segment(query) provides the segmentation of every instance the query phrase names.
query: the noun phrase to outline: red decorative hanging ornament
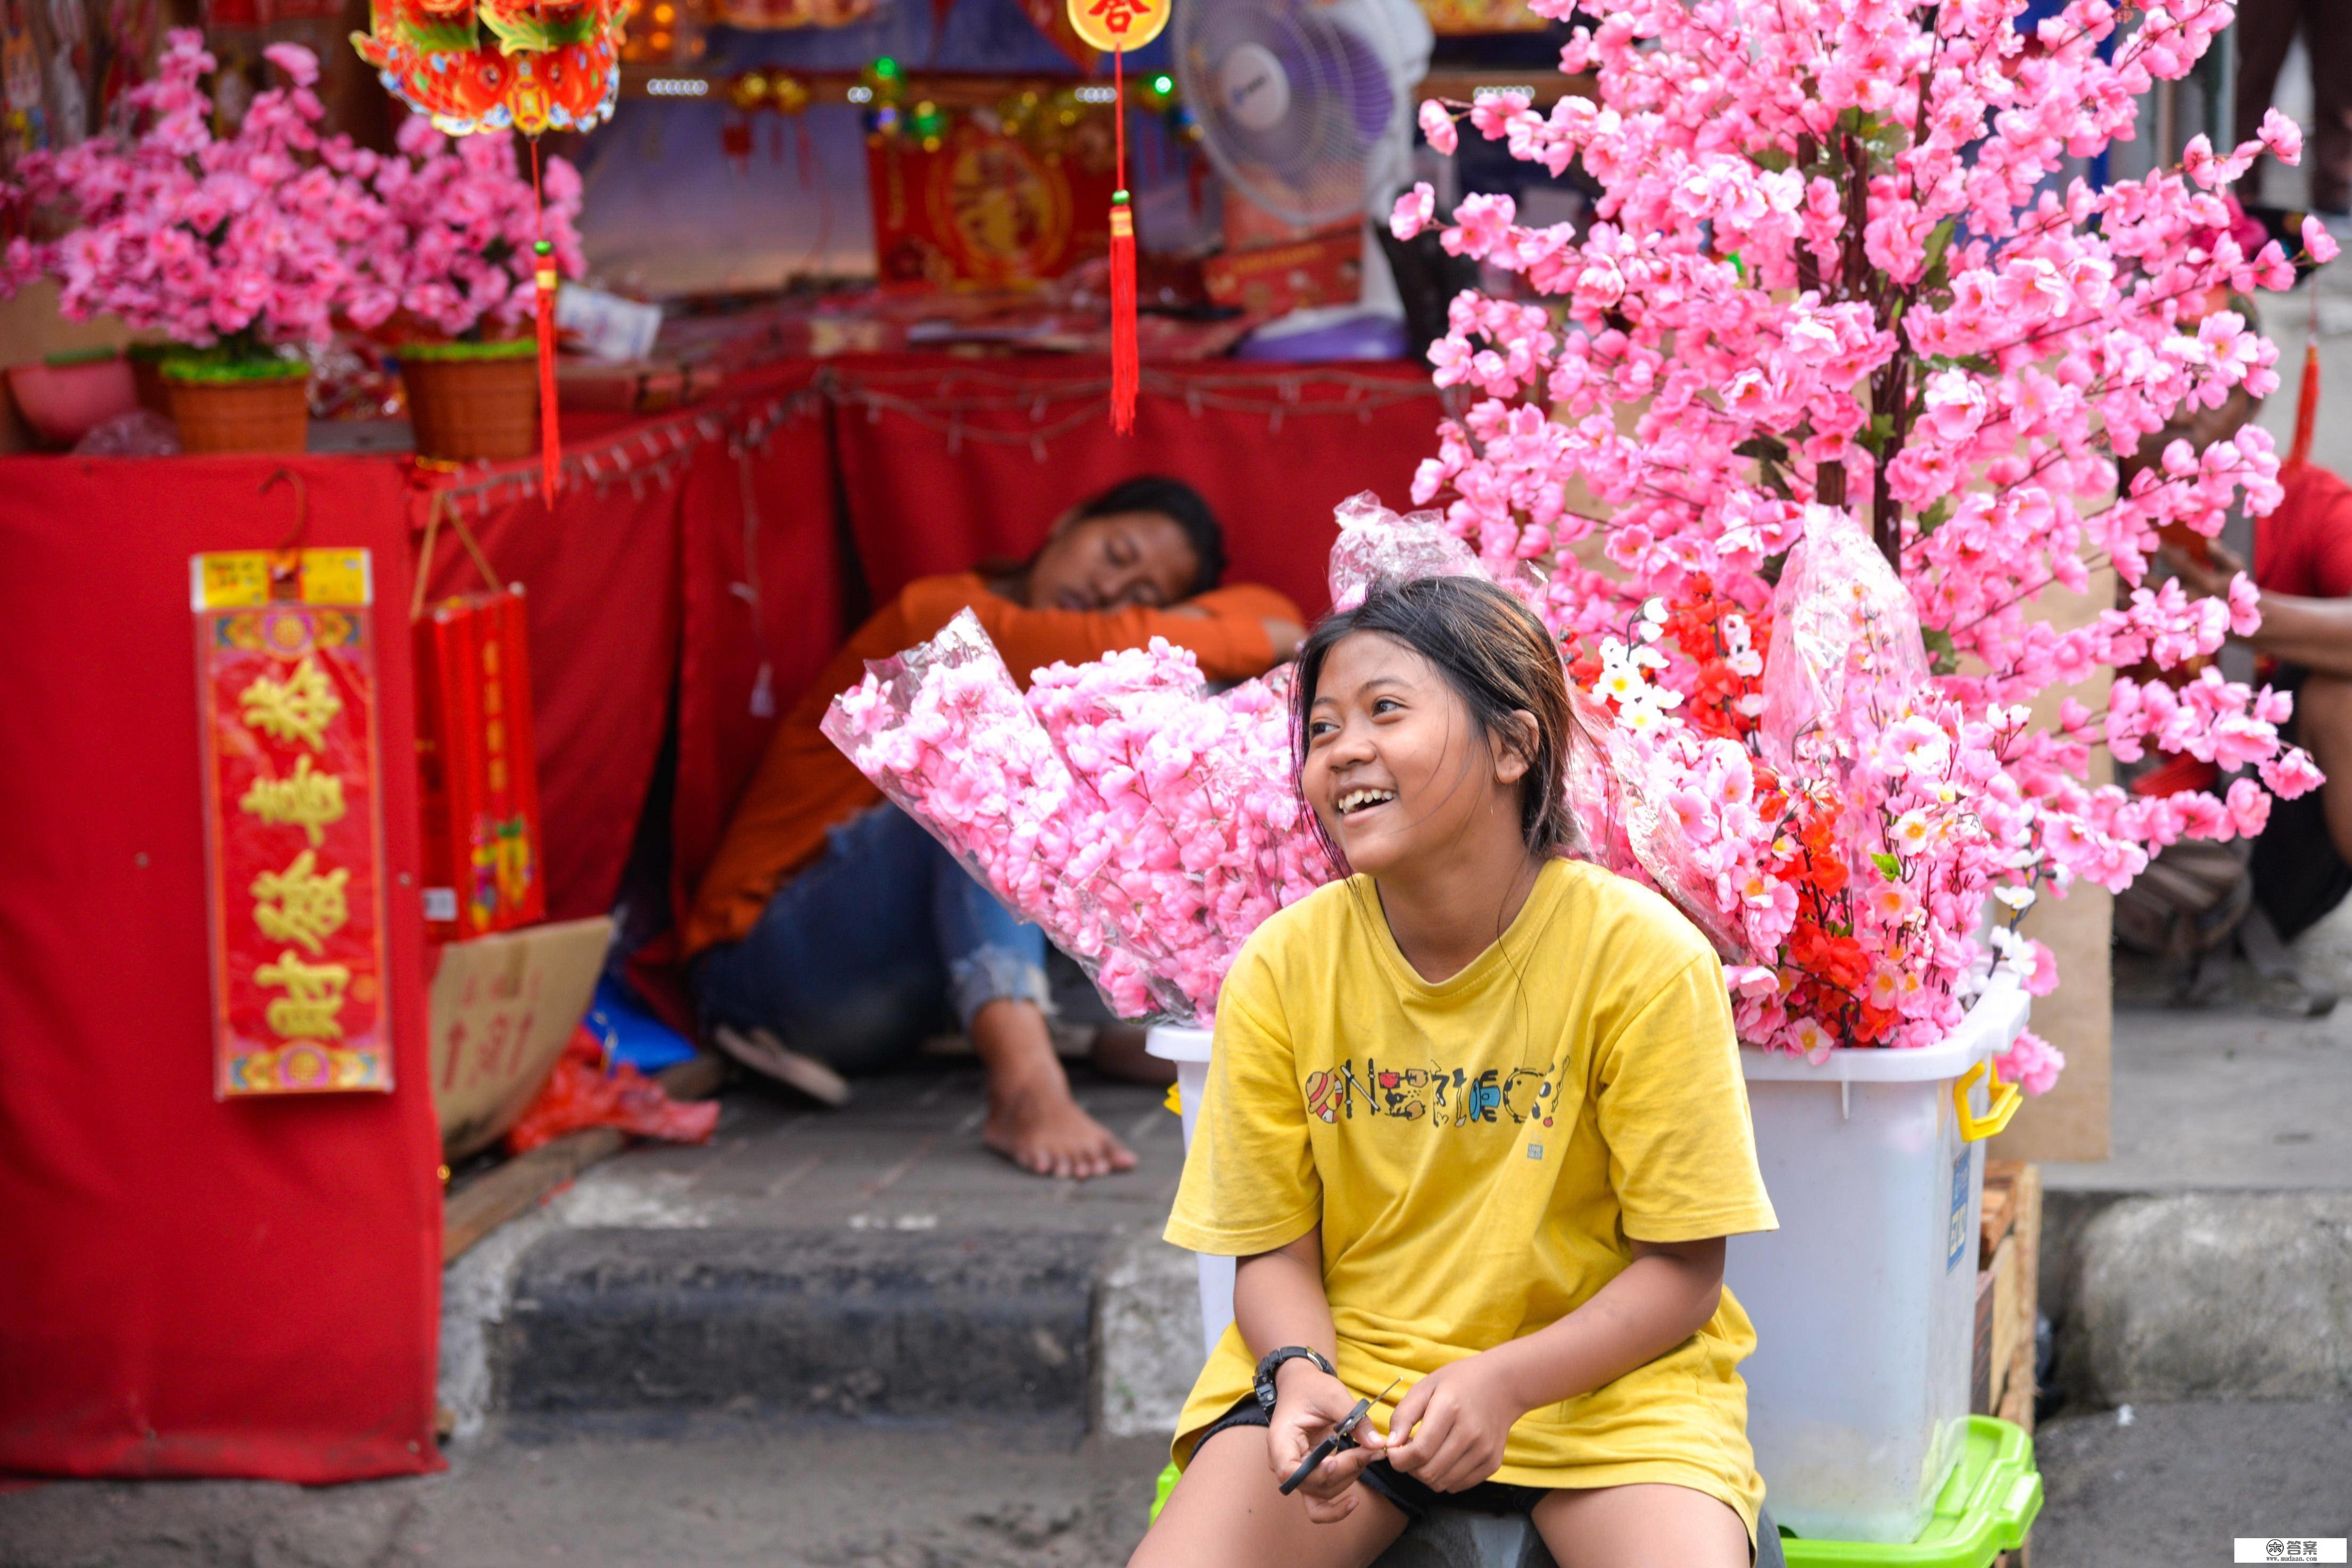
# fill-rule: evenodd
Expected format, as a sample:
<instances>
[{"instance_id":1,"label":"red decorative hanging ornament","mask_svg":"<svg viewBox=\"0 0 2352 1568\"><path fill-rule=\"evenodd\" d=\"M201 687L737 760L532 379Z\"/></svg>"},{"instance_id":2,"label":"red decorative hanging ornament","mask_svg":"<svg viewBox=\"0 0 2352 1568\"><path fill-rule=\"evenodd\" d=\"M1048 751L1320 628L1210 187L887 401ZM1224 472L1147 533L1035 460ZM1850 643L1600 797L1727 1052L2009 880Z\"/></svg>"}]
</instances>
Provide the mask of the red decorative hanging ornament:
<instances>
[{"instance_id":1,"label":"red decorative hanging ornament","mask_svg":"<svg viewBox=\"0 0 2352 1568\"><path fill-rule=\"evenodd\" d=\"M542 490L544 504L551 510L562 484L562 452L556 368L557 330L555 317L560 279L551 242L545 238L541 194L539 144L535 134L530 140L534 196L534 279L536 290L536 331L539 374L542 459Z\"/></svg>"},{"instance_id":2,"label":"red decorative hanging ornament","mask_svg":"<svg viewBox=\"0 0 2352 1568\"><path fill-rule=\"evenodd\" d=\"M561 484L561 450L555 375L557 266L540 216L539 136L547 130L588 132L612 116L621 89L620 52L631 0L372 0L370 32L352 36L356 53L376 70L384 88L448 136L512 129L529 140L538 237L534 248L544 493L551 507Z\"/></svg>"},{"instance_id":3,"label":"red decorative hanging ornament","mask_svg":"<svg viewBox=\"0 0 2352 1568\"><path fill-rule=\"evenodd\" d=\"M1111 304L1111 424L1115 434L1131 435L1139 387L1137 268L1132 206L1128 185L1125 140L1124 53L1154 40L1167 24L1171 0L1067 0L1067 16L1072 29L1090 47L1111 54L1114 61L1114 118L1118 185L1109 216L1109 287Z\"/></svg>"}]
</instances>

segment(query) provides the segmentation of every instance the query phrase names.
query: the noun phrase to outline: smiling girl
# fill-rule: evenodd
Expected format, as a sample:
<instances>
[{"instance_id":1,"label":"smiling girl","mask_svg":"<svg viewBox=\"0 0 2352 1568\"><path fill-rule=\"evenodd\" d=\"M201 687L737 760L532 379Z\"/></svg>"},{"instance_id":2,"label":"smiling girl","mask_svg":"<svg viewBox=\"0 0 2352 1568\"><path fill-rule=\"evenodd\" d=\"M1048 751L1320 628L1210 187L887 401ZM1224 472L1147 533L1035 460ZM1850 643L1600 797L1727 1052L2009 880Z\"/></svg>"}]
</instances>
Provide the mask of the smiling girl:
<instances>
[{"instance_id":1,"label":"smiling girl","mask_svg":"<svg viewBox=\"0 0 2352 1568\"><path fill-rule=\"evenodd\" d=\"M1505 591L1475 579L1431 578L1376 588L1358 609L1326 619L1304 644L1297 685L1299 788L1337 859L1354 873L1267 921L1243 951L1221 993L1210 1085L1167 1238L1199 1252L1236 1256L1235 1321L1199 1379L1178 1426L1182 1478L1132 1562L1140 1567L1365 1565L1434 1502L1528 1515L1562 1564L1737 1568L1749 1563L1762 1489L1745 1435L1745 1391L1736 1367L1755 1342L1748 1320L1721 1283L1726 1236L1775 1226L1758 1170L1723 975L1705 939L1659 895L1562 855L1570 826L1561 773L1571 717L1560 657L1540 623ZM1362 1397L1376 1400L1370 1419L1291 1497L1276 1489Z\"/></svg>"}]
</instances>

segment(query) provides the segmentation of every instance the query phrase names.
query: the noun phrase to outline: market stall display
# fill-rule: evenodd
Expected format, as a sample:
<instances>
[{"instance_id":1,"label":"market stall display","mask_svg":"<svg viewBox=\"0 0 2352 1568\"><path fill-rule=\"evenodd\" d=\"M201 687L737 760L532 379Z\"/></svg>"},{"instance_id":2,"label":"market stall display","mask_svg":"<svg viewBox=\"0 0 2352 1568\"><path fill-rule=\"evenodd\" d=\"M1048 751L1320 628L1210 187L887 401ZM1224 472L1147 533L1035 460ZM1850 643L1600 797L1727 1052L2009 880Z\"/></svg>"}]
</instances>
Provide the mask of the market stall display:
<instances>
[{"instance_id":1,"label":"market stall display","mask_svg":"<svg viewBox=\"0 0 2352 1568\"><path fill-rule=\"evenodd\" d=\"M310 1483L435 1469L433 1408L440 1260L438 1142L426 1073L417 795L413 770L383 766L377 875L386 901L380 1005L399 1070L386 1093L215 1098L206 872L189 562L196 552L278 550L293 516L289 487L260 492L281 466L300 475L310 504L310 547L368 552L379 607L405 602L410 545L401 478L392 467L303 458L181 460L160 483L143 464L0 459L0 533L13 569L0 576L0 640L14 749L0 773L0 805L11 823L48 826L16 836L0 886L0 921L11 934L0 973L10 1070L0 1078L0 1202L9 1213L0 1297L0 1468L47 1475L255 1476ZM372 699L386 758L415 734L407 639L378 639ZM137 518L137 548L91 520ZM297 827L283 843L297 860L309 837Z\"/></svg>"}]
</instances>

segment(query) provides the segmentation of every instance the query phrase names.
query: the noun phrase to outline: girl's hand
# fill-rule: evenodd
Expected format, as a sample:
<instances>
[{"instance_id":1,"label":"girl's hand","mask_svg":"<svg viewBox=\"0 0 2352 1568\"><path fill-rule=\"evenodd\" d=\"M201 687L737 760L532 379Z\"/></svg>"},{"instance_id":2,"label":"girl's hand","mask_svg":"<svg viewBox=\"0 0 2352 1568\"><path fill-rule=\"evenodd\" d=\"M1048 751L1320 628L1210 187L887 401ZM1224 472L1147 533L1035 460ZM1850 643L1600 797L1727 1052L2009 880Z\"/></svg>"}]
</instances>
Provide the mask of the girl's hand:
<instances>
[{"instance_id":1,"label":"girl's hand","mask_svg":"<svg viewBox=\"0 0 2352 1568\"><path fill-rule=\"evenodd\" d=\"M1391 1422L1386 1458L1396 1470L1413 1475L1437 1492L1462 1491L1491 1477L1501 1465L1510 1427L1528 1410L1511 1392L1506 1368L1491 1352L1453 1363L1415 1384L1398 1404Z\"/></svg>"},{"instance_id":2,"label":"girl's hand","mask_svg":"<svg viewBox=\"0 0 2352 1568\"><path fill-rule=\"evenodd\" d=\"M1353 1408L1358 1399L1341 1381L1302 1359L1286 1362L1277 1372L1277 1400L1268 1429L1268 1458L1277 1484L1287 1479L1311 1451ZM1320 1524L1346 1519L1359 1504L1355 1483L1364 1467L1381 1455L1382 1440L1368 1421L1358 1426L1354 1436L1360 1447L1344 1450L1325 1459L1298 1489L1310 1518Z\"/></svg>"}]
</instances>

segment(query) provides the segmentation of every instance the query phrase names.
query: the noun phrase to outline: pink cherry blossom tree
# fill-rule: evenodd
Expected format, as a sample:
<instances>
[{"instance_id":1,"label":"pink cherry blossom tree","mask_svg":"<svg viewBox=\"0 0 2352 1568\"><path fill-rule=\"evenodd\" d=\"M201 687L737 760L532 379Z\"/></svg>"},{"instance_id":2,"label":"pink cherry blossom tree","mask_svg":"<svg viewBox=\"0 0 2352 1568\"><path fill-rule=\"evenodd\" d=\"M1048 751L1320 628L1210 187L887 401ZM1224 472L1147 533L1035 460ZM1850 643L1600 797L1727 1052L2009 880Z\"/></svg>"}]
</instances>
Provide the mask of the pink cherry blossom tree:
<instances>
[{"instance_id":1,"label":"pink cherry blossom tree","mask_svg":"<svg viewBox=\"0 0 2352 1568\"><path fill-rule=\"evenodd\" d=\"M1833 1043L1920 1043L1951 1020L1989 893L2013 910L2080 877L2119 889L2168 841L2258 832L2269 804L2261 785L2145 798L2088 782L2089 746L2189 753L2298 795L2318 781L2307 756L2279 745L2287 698L2183 668L2257 624L2250 583L2204 602L2144 581L2164 528L2213 536L2233 504L2265 513L2280 497L2270 437L2253 427L2200 454L2178 440L2118 495L2116 463L2181 409L2273 390L2275 351L2227 300L2291 284L2292 260L2274 242L2251 255L2231 234L2225 189L2263 149L2294 162L2300 133L2273 111L2256 141L2221 153L2197 137L2178 165L2097 188L2063 167L2132 134L2140 97L2187 72L2232 16L2228 0L2076 1L2028 34L2014 24L2023 0L1610 0L1574 28L1561 68L1596 73L1597 91L1537 113L1523 95L1421 106L1421 125L1439 152L1453 152L1460 122L1556 175L1579 162L1603 192L1589 227L1522 226L1507 195L1471 195L1443 224L1444 247L1521 277L1534 300L1461 295L1432 354L1438 382L1478 394L1414 484L1498 578L1517 584L1556 629L1638 697L1608 704L1660 777L1754 963L1734 970L1748 1039L1811 1052ZM1679 647L1638 605L1715 604L1744 654L1791 605L1774 587L1798 545L1845 529L1867 537L1899 582L1906 629L1933 679L1827 714L1821 731L1843 758L1836 833L1849 865L1811 928L1780 906L1805 846L1798 818L1832 781L1769 744L1779 689L1724 675L1730 642ZM2128 602L2064 633L2035 616L2045 589L2084 590L2104 563L2130 588ZM2104 713L2068 700L2055 725L2031 724L2025 704L2047 689L2149 662L2174 680L2117 678ZM1893 1024L1790 1005L1806 989L1875 1000ZM1994 942L2041 991L2056 983L2044 952L2002 931ZM1402 237L1441 219L1425 184L1400 198L1391 222ZM2010 1066L2044 1088L2055 1057L2032 1041ZM1584 570L1571 548L1598 532L1614 572ZM2336 248L2315 222L2302 236L2314 261ZM1538 14L1570 21L1575 0L1530 0ZM1852 571L1833 589L1868 596Z\"/></svg>"}]
</instances>

